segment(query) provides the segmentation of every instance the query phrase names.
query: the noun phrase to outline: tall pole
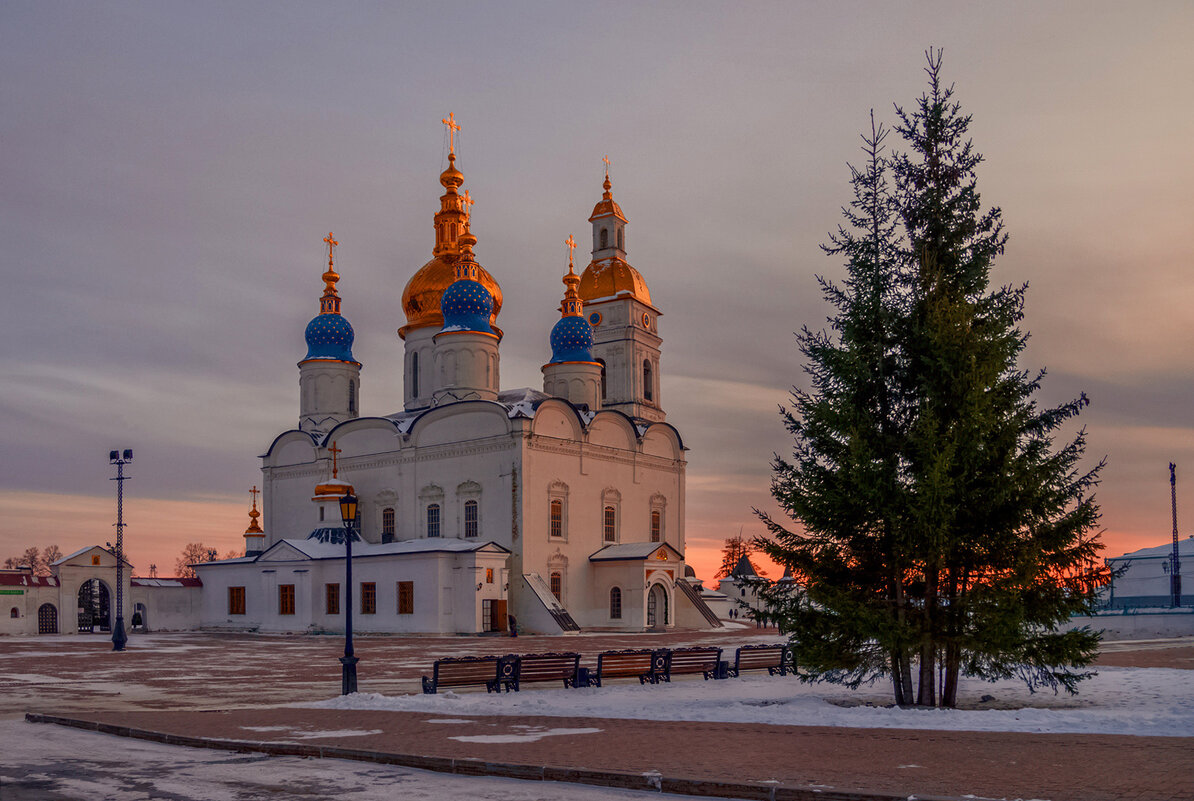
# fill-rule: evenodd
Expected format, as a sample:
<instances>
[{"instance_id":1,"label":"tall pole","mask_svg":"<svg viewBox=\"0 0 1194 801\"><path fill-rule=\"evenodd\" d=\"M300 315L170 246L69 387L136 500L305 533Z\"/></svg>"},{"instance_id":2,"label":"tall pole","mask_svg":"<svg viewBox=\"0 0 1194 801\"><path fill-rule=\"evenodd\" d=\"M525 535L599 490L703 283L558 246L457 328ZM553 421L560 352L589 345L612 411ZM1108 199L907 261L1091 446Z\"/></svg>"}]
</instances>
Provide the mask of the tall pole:
<instances>
[{"instance_id":1,"label":"tall pole","mask_svg":"<svg viewBox=\"0 0 1194 801\"><path fill-rule=\"evenodd\" d=\"M1177 519L1176 496L1176 487L1175 464L1169 463L1171 490L1172 527L1172 548L1170 577L1171 575L1171 607L1181 607L1181 594L1182 590L1181 583L1179 549L1179 539Z\"/></svg>"},{"instance_id":2,"label":"tall pole","mask_svg":"<svg viewBox=\"0 0 1194 801\"><path fill-rule=\"evenodd\" d=\"M123 612L123 565L124 561L123 542L123 483L130 478L123 475L123 466L132 461L132 451L126 448L122 453L118 451L110 451L110 463L117 465L117 476L109 480L117 481L117 521L115 525L117 530L116 557L116 618L112 628L113 651L123 651L128 638L124 629Z\"/></svg>"},{"instance_id":3,"label":"tall pole","mask_svg":"<svg viewBox=\"0 0 1194 801\"><path fill-rule=\"evenodd\" d=\"M342 695L357 693L357 659L354 652L352 634L353 600L352 556L353 523L355 519L358 501L355 496L347 495L341 501L341 510L344 527L344 533L346 549L345 580L345 644L344 655L340 660L342 664Z\"/></svg>"}]
</instances>

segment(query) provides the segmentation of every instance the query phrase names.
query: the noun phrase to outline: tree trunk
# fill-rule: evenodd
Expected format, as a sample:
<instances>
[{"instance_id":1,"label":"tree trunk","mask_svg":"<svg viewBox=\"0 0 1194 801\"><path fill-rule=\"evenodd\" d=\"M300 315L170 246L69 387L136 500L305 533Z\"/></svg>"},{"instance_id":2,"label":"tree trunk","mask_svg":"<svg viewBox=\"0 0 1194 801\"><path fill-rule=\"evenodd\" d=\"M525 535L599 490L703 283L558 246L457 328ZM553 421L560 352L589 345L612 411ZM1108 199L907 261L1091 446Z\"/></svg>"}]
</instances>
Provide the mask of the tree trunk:
<instances>
[{"instance_id":1,"label":"tree trunk","mask_svg":"<svg viewBox=\"0 0 1194 801\"><path fill-rule=\"evenodd\" d=\"M936 670L935 623L937 600L938 570L935 566L926 570L925 594L920 649L919 681L916 705L924 707L936 707Z\"/></svg>"},{"instance_id":2,"label":"tree trunk","mask_svg":"<svg viewBox=\"0 0 1194 801\"><path fill-rule=\"evenodd\" d=\"M957 695L959 679L961 650L959 645L952 640L946 645L945 658L945 680L941 700L941 706L947 708L957 708Z\"/></svg>"}]
</instances>

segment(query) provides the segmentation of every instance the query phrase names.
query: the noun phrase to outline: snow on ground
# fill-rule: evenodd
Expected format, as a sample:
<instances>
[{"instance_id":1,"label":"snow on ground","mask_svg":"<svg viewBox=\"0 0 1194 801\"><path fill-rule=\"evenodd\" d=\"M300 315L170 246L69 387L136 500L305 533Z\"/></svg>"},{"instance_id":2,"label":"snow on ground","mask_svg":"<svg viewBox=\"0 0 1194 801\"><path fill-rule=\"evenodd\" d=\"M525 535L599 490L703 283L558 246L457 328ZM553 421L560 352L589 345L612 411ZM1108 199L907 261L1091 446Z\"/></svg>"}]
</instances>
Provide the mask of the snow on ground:
<instances>
[{"instance_id":1,"label":"snow on ground","mask_svg":"<svg viewBox=\"0 0 1194 801\"><path fill-rule=\"evenodd\" d=\"M477 801L632 801L659 794L578 785L486 777L465 777L346 760L281 757L172 746L50 725L0 720L0 798L4 801L143 801L166 798L193 801L272 801L276 799L360 801L446 801L464 798ZM688 796L668 796L679 801Z\"/></svg>"},{"instance_id":2,"label":"snow on ground","mask_svg":"<svg viewBox=\"0 0 1194 801\"><path fill-rule=\"evenodd\" d=\"M316 703L299 703L291 706L333 709L389 710L423 712L449 719L488 715L547 716L753 723L800 726L824 726L1048 733L1086 733L1173 736L1194 736L1194 671L1158 668L1105 668L1081 685L1077 695L1047 691L1031 694L1021 681L992 682L964 679L959 695L963 710L902 710L891 705L890 685L878 683L855 691L829 684L803 684L791 677L750 676L719 681L685 680L656 686L623 684L596 688L567 689L539 686L501 695L473 692L387 696L361 693Z\"/></svg>"}]
</instances>

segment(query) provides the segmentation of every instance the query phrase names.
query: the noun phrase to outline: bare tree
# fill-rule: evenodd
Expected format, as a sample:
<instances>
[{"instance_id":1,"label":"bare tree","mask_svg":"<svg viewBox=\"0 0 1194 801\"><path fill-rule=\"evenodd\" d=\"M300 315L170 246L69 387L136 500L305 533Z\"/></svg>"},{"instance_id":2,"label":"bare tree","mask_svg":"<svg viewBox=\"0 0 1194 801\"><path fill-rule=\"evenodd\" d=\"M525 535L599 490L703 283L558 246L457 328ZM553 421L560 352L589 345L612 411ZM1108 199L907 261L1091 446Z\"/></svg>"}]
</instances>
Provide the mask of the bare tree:
<instances>
[{"instance_id":1,"label":"bare tree","mask_svg":"<svg viewBox=\"0 0 1194 801\"><path fill-rule=\"evenodd\" d=\"M191 565L199 563L216 561L218 552L215 548L211 548L200 543L189 543L184 548L182 553L176 562L176 574L181 577L195 577L196 573Z\"/></svg>"}]
</instances>

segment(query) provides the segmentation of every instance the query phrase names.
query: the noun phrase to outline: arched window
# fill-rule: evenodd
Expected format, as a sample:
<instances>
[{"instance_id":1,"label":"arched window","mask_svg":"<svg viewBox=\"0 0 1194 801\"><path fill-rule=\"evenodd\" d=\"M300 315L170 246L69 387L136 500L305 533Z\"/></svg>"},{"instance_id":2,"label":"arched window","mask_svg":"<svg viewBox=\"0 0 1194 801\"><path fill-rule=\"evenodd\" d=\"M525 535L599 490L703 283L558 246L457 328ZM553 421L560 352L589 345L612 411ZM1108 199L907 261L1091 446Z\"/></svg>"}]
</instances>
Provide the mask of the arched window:
<instances>
[{"instance_id":1,"label":"arched window","mask_svg":"<svg viewBox=\"0 0 1194 801\"><path fill-rule=\"evenodd\" d=\"M356 386L355 381L350 380L348 386L348 413L356 413L357 400L356 397Z\"/></svg>"},{"instance_id":2,"label":"arched window","mask_svg":"<svg viewBox=\"0 0 1194 801\"><path fill-rule=\"evenodd\" d=\"M661 519L661 512L658 510L652 510L650 514L650 534L651 542L662 542Z\"/></svg>"},{"instance_id":3,"label":"arched window","mask_svg":"<svg viewBox=\"0 0 1194 801\"><path fill-rule=\"evenodd\" d=\"M550 575L550 590L557 600L562 602L562 574L558 571L553 571Z\"/></svg>"},{"instance_id":4,"label":"arched window","mask_svg":"<svg viewBox=\"0 0 1194 801\"><path fill-rule=\"evenodd\" d=\"M382 543L393 542L395 534L395 510L391 507L386 507L382 513Z\"/></svg>"},{"instance_id":5,"label":"arched window","mask_svg":"<svg viewBox=\"0 0 1194 801\"><path fill-rule=\"evenodd\" d=\"M562 500L557 498L550 501L550 515L549 532L550 536L558 538L563 536L563 504Z\"/></svg>"},{"instance_id":6,"label":"arched window","mask_svg":"<svg viewBox=\"0 0 1194 801\"><path fill-rule=\"evenodd\" d=\"M427 506L426 514L427 518L427 537L440 537L440 505L437 503L432 503Z\"/></svg>"},{"instance_id":7,"label":"arched window","mask_svg":"<svg viewBox=\"0 0 1194 801\"><path fill-rule=\"evenodd\" d=\"M653 376L651 364L649 360L644 360L643 365L643 389L644 399L649 402L653 400Z\"/></svg>"},{"instance_id":8,"label":"arched window","mask_svg":"<svg viewBox=\"0 0 1194 801\"><path fill-rule=\"evenodd\" d=\"M603 359L598 358L596 361L600 366L600 373L601 395L602 400L605 400L607 396L607 376L606 365Z\"/></svg>"},{"instance_id":9,"label":"arched window","mask_svg":"<svg viewBox=\"0 0 1194 801\"><path fill-rule=\"evenodd\" d=\"M617 248L624 251L623 230L619 228L617 232Z\"/></svg>"},{"instance_id":10,"label":"arched window","mask_svg":"<svg viewBox=\"0 0 1194 801\"><path fill-rule=\"evenodd\" d=\"M610 590L609 607L609 615L611 619L622 619L622 593L620 587L614 587Z\"/></svg>"},{"instance_id":11,"label":"arched window","mask_svg":"<svg viewBox=\"0 0 1194 801\"><path fill-rule=\"evenodd\" d=\"M608 247L608 230L603 228L600 233L600 247L604 249Z\"/></svg>"},{"instance_id":12,"label":"arched window","mask_svg":"<svg viewBox=\"0 0 1194 801\"><path fill-rule=\"evenodd\" d=\"M416 399L419 395L419 354L416 350L411 357L411 397Z\"/></svg>"},{"instance_id":13,"label":"arched window","mask_svg":"<svg viewBox=\"0 0 1194 801\"><path fill-rule=\"evenodd\" d=\"M10 618L16 619L20 616L18 607L12 607L10 613Z\"/></svg>"},{"instance_id":14,"label":"arched window","mask_svg":"<svg viewBox=\"0 0 1194 801\"><path fill-rule=\"evenodd\" d=\"M464 503L464 533L466 538L476 538L479 532L478 517L478 502L475 500L469 500Z\"/></svg>"},{"instance_id":15,"label":"arched window","mask_svg":"<svg viewBox=\"0 0 1194 801\"><path fill-rule=\"evenodd\" d=\"M611 505L604 506L603 521L603 538L605 542L616 542L616 508Z\"/></svg>"}]
</instances>

